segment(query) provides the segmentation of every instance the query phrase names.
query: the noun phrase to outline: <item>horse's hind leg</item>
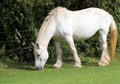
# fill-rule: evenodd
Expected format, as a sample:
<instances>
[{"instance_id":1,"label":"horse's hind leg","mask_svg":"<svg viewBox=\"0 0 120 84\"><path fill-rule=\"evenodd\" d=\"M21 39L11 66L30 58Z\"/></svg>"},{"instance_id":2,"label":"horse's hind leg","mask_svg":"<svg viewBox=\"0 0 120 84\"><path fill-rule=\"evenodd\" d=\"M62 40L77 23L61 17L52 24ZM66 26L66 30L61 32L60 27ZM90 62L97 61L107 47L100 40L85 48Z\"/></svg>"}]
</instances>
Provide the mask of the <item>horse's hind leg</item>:
<instances>
[{"instance_id":1,"label":"horse's hind leg","mask_svg":"<svg viewBox=\"0 0 120 84\"><path fill-rule=\"evenodd\" d=\"M61 68L62 64L62 55L61 44L59 42L55 42L56 50L57 58L56 63L52 66L56 68Z\"/></svg>"},{"instance_id":2,"label":"horse's hind leg","mask_svg":"<svg viewBox=\"0 0 120 84\"><path fill-rule=\"evenodd\" d=\"M74 42L72 36L66 36L65 39L69 45L69 46L71 50L75 60L75 64L74 67L79 67L77 68L81 67L81 61L77 53L77 51L75 47Z\"/></svg>"},{"instance_id":3,"label":"horse's hind leg","mask_svg":"<svg viewBox=\"0 0 120 84\"><path fill-rule=\"evenodd\" d=\"M101 37L100 36L101 41L100 41L102 44L102 49L103 47L102 51L102 55L99 63L97 64L100 66L105 66L109 64L110 60L110 58L108 54L107 45L107 34L104 33L106 32L101 31L99 32Z\"/></svg>"}]
</instances>

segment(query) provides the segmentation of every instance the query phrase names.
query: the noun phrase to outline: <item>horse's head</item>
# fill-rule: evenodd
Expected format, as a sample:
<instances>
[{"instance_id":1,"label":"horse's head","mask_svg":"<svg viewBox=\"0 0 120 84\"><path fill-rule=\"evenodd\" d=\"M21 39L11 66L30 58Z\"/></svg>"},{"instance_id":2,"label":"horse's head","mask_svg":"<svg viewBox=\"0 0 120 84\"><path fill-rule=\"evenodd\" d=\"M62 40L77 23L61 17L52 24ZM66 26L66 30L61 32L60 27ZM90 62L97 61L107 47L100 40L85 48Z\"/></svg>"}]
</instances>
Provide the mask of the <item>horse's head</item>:
<instances>
[{"instance_id":1,"label":"horse's head","mask_svg":"<svg viewBox=\"0 0 120 84\"><path fill-rule=\"evenodd\" d=\"M34 45L34 51L35 61L35 65L36 69L41 70L43 70L47 60L49 56L47 50L48 49L44 49L40 47L38 43L37 43L35 44Z\"/></svg>"}]
</instances>

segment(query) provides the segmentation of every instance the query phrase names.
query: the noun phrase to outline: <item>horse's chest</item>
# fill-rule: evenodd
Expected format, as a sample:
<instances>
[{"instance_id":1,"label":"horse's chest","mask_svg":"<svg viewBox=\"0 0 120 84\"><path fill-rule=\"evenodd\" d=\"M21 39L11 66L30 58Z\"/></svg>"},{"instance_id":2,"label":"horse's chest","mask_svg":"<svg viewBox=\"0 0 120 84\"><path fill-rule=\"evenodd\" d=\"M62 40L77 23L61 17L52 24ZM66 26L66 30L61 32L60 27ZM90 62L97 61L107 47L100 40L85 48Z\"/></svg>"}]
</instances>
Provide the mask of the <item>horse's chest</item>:
<instances>
[{"instance_id":1,"label":"horse's chest","mask_svg":"<svg viewBox=\"0 0 120 84\"><path fill-rule=\"evenodd\" d=\"M57 30L54 35L53 38L57 40L60 40L64 38L63 35L63 33L62 32Z\"/></svg>"}]
</instances>

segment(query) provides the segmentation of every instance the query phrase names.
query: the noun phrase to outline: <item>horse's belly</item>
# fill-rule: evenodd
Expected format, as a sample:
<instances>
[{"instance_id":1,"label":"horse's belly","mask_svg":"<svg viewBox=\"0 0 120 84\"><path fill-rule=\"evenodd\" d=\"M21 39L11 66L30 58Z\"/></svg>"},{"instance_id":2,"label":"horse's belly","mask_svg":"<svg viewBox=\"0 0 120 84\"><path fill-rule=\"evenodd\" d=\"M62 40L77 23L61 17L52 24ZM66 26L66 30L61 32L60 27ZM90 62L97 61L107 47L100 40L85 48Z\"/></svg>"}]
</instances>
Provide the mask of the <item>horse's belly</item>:
<instances>
[{"instance_id":1,"label":"horse's belly","mask_svg":"<svg viewBox=\"0 0 120 84\"><path fill-rule=\"evenodd\" d=\"M89 38L93 36L94 35L73 35L73 39L76 40L84 40Z\"/></svg>"},{"instance_id":2,"label":"horse's belly","mask_svg":"<svg viewBox=\"0 0 120 84\"><path fill-rule=\"evenodd\" d=\"M100 29L99 25L97 21L89 21L91 20L84 21L83 19L83 22L81 21L76 22L76 26L75 24L72 29L73 29L73 36L74 40L85 39L87 39L91 37Z\"/></svg>"},{"instance_id":3,"label":"horse's belly","mask_svg":"<svg viewBox=\"0 0 120 84\"><path fill-rule=\"evenodd\" d=\"M93 36L97 31L98 30L94 30L92 31L87 30L85 31L77 31L73 33L73 36L74 40L79 40L83 39L84 40L89 38Z\"/></svg>"}]
</instances>

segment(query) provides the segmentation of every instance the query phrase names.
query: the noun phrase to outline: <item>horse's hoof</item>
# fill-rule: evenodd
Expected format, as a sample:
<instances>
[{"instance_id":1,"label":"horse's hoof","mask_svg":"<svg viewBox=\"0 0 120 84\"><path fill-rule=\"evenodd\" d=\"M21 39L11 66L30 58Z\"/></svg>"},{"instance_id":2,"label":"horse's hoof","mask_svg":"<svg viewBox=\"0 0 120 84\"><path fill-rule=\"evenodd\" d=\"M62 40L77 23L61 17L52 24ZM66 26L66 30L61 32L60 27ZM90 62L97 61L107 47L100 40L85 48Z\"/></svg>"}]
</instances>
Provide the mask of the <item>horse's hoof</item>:
<instances>
[{"instance_id":1,"label":"horse's hoof","mask_svg":"<svg viewBox=\"0 0 120 84\"><path fill-rule=\"evenodd\" d=\"M62 65L61 64L57 64L57 63L52 66L55 68L61 68Z\"/></svg>"},{"instance_id":2,"label":"horse's hoof","mask_svg":"<svg viewBox=\"0 0 120 84\"><path fill-rule=\"evenodd\" d=\"M77 68L81 68L83 66L79 64L75 64L74 67Z\"/></svg>"},{"instance_id":3,"label":"horse's hoof","mask_svg":"<svg viewBox=\"0 0 120 84\"><path fill-rule=\"evenodd\" d=\"M107 61L105 62L100 62L99 61L98 66L102 66L103 67L109 65L109 62Z\"/></svg>"},{"instance_id":4,"label":"horse's hoof","mask_svg":"<svg viewBox=\"0 0 120 84\"><path fill-rule=\"evenodd\" d=\"M100 62L99 61L98 66L104 67L105 65L105 64Z\"/></svg>"}]
</instances>

